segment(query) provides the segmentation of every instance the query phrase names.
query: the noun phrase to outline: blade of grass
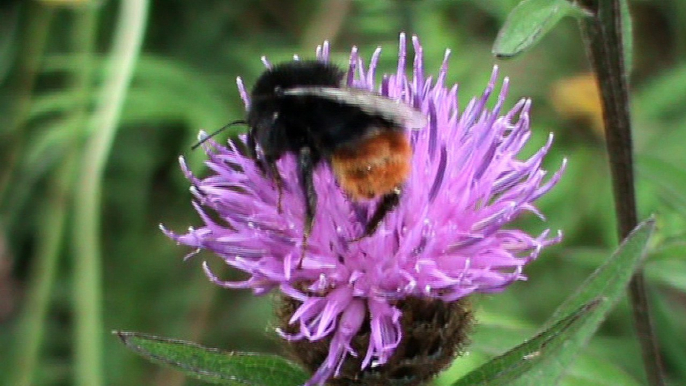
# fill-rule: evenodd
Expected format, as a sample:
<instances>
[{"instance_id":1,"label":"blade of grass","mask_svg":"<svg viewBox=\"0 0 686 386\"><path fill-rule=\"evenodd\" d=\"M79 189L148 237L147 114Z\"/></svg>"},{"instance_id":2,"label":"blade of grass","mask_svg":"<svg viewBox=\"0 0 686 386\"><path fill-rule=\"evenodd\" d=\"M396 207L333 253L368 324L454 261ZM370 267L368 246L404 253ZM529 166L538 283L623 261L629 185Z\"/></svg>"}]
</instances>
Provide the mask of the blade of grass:
<instances>
[{"instance_id":1,"label":"blade of grass","mask_svg":"<svg viewBox=\"0 0 686 386\"><path fill-rule=\"evenodd\" d=\"M10 384L21 386L33 384L33 376L36 372L39 354L44 335L46 318L53 290L57 264L64 239L64 230L68 207L71 199L72 183L78 152L74 140L67 146L73 150L68 152L52 177L51 188L48 193L44 221L38 223L45 227L39 231L39 246L35 261L36 266L32 274L28 300L17 337L16 354L16 366L11 367ZM90 57L95 49L95 16L91 13L79 14L73 30L74 34L72 45L75 54L75 64L79 66L81 71L73 73L70 79L70 88L74 94L77 103L62 124L81 128L87 117L87 113L93 69ZM30 98L25 98L20 106L16 120L17 129L24 124L31 102ZM38 16L52 15L52 10L45 10ZM38 72L37 66L31 72ZM47 27L42 31L47 34Z\"/></svg>"},{"instance_id":2,"label":"blade of grass","mask_svg":"<svg viewBox=\"0 0 686 386\"><path fill-rule=\"evenodd\" d=\"M72 153L63 163L55 174L48 197L42 212L40 227L38 233L37 252L33 260L34 264L31 271L28 288L28 296L20 319L14 344L14 364L9 369L7 384L17 386L29 386L35 383L33 377L37 370L38 358L45 331L45 324L56 274L60 251L63 245L65 223L69 198L70 180L75 169L76 153Z\"/></svg>"},{"instance_id":3,"label":"blade of grass","mask_svg":"<svg viewBox=\"0 0 686 386\"><path fill-rule=\"evenodd\" d=\"M32 90L40 67L54 14L53 10L32 2L28 7L27 25L20 35L22 41L20 45L25 48L21 52L17 67L20 69L15 77L13 90L14 96L12 104L10 122L5 131L7 138L3 138L6 143L8 152L2 156L3 167L0 171L0 208L5 209L9 200L11 185L15 180L17 169L16 165L20 160L26 141L23 129L29 115L29 111L32 104Z\"/></svg>"},{"instance_id":4,"label":"blade of grass","mask_svg":"<svg viewBox=\"0 0 686 386\"><path fill-rule=\"evenodd\" d=\"M84 151L80 180L76 186L74 216L75 275L74 286L76 306L76 318L75 322L76 340L75 354L76 364L76 384L83 386L98 386L104 384L103 375L102 343L103 339L101 279L100 222L102 187L102 177L116 131L118 122L126 91L129 86L136 60L139 54L145 30L149 1L124 0L121 4L109 62L108 75L103 85L89 128L92 132Z\"/></svg>"}]
</instances>

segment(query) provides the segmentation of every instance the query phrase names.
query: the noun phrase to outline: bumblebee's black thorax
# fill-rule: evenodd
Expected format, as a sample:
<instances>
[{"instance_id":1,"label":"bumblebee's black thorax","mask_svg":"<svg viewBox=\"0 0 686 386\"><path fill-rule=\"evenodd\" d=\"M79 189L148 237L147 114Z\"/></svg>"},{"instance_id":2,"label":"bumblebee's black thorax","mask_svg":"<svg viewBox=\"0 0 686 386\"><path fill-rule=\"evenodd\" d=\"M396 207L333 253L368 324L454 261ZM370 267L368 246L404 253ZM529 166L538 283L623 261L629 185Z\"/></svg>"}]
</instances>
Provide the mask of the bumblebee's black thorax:
<instances>
[{"instance_id":1,"label":"bumblebee's black thorax","mask_svg":"<svg viewBox=\"0 0 686 386\"><path fill-rule=\"evenodd\" d=\"M315 61L293 61L276 66L266 71L257 81L251 93L251 103L248 113L248 125L252 128L255 141L261 148L267 160L276 160L287 152L296 152L304 147L310 148L315 161L324 158L329 158L332 152L340 146L350 146L365 135L370 127L387 125L382 120L366 113L357 106L315 96L283 97L283 90L304 87L341 87L345 73L332 64Z\"/></svg>"}]
</instances>

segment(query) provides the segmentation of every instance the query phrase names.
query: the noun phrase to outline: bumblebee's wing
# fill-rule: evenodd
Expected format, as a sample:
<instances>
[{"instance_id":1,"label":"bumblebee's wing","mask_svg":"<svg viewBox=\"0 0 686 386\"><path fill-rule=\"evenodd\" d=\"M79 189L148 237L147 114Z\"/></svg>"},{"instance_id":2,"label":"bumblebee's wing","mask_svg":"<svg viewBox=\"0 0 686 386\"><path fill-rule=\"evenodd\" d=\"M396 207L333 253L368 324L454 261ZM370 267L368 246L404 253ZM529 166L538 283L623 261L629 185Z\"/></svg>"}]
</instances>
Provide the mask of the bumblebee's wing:
<instances>
[{"instance_id":1,"label":"bumblebee's wing","mask_svg":"<svg viewBox=\"0 0 686 386\"><path fill-rule=\"evenodd\" d=\"M426 116L421 112L406 104L366 90L351 88L317 87L298 87L284 90L282 95L301 96L312 96L319 97L334 101L343 104L356 106L366 113L372 115L377 116L395 123L401 126L412 129L419 129L425 127L428 122Z\"/></svg>"}]
</instances>

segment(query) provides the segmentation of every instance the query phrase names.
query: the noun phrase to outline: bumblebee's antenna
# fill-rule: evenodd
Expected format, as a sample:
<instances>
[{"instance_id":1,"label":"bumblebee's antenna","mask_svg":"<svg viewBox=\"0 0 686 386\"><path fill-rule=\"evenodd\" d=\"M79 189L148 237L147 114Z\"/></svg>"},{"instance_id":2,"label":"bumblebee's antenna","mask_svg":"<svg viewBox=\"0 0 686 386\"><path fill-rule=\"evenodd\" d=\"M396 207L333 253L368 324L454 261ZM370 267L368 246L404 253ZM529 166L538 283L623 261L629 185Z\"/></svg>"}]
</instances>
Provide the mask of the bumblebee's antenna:
<instances>
[{"instance_id":1,"label":"bumblebee's antenna","mask_svg":"<svg viewBox=\"0 0 686 386\"><path fill-rule=\"evenodd\" d=\"M241 124L246 124L248 123L244 120L237 120L227 124L219 129L215 131L201 139L195 144L190 149L194 150L201 145L218 134L230 127L234 125Z\"/></svg>"}]
</instances>

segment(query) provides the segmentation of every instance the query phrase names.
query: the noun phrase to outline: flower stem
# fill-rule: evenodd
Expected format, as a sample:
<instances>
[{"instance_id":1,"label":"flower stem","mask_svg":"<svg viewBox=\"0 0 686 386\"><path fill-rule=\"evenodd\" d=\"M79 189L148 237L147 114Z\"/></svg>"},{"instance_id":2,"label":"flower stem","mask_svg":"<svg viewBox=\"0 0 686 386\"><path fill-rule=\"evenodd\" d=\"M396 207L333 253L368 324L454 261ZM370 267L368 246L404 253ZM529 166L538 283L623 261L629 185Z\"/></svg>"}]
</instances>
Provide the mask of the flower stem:
<instances>
[{"instance_id":1,"label":"flower stem","mask_svg":"<svg viewBox=\"0 0 686 386\"><path fill-rule=\"evenodd\" d=\"M637 217L633 163L630 112L628 90L628 79L624 54L623 38L622 31L621 6L620 0L587 0L585 5L589 6L595 16L582 19L580 23L585 37L586 48L596 74L602 100L606 142L612 177L616 213L620 238L624 239L637 224ZM660 386L665 384L657 342L650 316L645 285L645 278L643 270L638 270L629 284L629 292L635 325L642 352L646 375L650 385Z\"/></svg>"}]
</instances>

